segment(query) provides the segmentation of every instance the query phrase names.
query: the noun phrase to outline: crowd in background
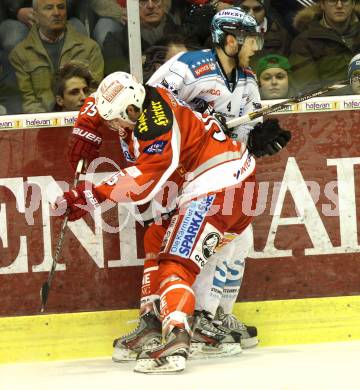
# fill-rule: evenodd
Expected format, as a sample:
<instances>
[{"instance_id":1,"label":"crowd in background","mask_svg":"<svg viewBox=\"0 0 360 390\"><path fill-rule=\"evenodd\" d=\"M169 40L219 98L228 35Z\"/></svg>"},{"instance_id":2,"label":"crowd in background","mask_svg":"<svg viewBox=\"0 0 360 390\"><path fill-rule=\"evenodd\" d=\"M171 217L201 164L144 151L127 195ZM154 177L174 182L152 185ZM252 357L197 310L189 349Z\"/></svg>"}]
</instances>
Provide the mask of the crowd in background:
<instances>
[{"instance_id":1,"label":"crowd in background","mask_svg":"<svg viewBox=\"0 0 360 390\"><path fill-rule=\"evenodd\" d=\"M350 81L350 87L338 93L343 94L360 94L360 3L356 0L139 0L139 8L144 81L164 62L180 51L211 48L210 21L217 11L233 6L239 6L255 17L264 35L264 48L253 56L250 66L257 75L262 99L276 99L289 97L301 92L342 81ZM2 0L0 4L0 115L7 114L78 110L87 96L93 91L105 75L118 70L129 71L129 51L126 0Z\"/></svg>"}]
</instances>

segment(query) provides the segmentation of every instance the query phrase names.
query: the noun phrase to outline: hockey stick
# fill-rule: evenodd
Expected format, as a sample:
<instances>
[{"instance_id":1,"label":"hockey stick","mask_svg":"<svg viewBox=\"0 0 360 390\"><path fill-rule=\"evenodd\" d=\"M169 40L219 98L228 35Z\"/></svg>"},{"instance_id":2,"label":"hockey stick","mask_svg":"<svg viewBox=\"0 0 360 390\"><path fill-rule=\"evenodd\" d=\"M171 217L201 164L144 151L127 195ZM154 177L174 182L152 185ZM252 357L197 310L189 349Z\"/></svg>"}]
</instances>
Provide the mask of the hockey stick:
<instances>
[{"instance_id":1,"label":"hockey stick","mask_svg":"<svg viewBox=\"0 0 360 390\"><path fill-rule=\"evenodd\" d=\"M43 283L40 291L41 303L41 307L40 312L44 312L45 308L48 298L51 285L55 272L57 264L62 247L64 236L68 221L68 213L66 213L61 227L60 234L56 247L54 259L49 273L47 281ZM82 158L78 163L73 183L74 188L77 184L84 165L84 161Z\"/></svg>"},{"instance_id":2,"label":"hockey stick","mask_svg":"<svg viewBox=\"0 0 360 390\"><path fill-rule=\"evenodd\" d=\"M232 119L226 122L227 127L232 128L249 122L255 119L265 115L279 111L287 107L287 105L299 103L321 95L327 92L343 88L347 86L347 80L344 80L332 85L314 90L304 94L297 96L291 98L282 102L275 104L271 106L267 106L259 110L250 113L240 117Z\"/></svg>"}]
</instances>

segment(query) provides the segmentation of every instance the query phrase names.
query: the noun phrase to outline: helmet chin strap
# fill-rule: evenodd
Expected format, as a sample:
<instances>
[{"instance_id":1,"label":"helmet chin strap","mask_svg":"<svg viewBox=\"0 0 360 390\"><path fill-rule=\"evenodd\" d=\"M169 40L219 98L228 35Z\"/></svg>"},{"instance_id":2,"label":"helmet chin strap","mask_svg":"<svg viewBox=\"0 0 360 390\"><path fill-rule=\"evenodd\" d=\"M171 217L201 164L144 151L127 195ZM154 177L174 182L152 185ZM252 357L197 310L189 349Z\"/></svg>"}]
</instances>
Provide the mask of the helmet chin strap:
<instances>
[{"instance_id":1,"label":"helmet chin strap","mask_svg":"<svg viewBox=\"0 0 360 390\"><path fill-rule=\"evenodd\" d=\"M222 49L226 56L230 58L233 58L235 62L236 68L240 67L239 66L239 54L241 50L242 46L238 43L238 48L237 52L233 55L231 55L227 53L225 47L225 43L222 47Z\"/></svg>"}]
</instances>

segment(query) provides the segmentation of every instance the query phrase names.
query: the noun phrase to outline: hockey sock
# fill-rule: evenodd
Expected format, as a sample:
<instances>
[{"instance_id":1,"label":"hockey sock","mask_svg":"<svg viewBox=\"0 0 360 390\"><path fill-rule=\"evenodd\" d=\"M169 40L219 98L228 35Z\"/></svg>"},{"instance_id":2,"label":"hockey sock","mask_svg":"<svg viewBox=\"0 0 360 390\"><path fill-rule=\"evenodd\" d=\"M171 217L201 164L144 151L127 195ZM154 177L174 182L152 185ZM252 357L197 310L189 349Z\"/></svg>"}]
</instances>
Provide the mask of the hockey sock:
<instances>
[{"instance_id":1,"label":"hockey sock","mask_svg":"<svg viewBox=\"0 0 360 390\"><path fill-rule=\"evenodd\" d=\"M194 275L193 275L179 264L168 262L161 262L159 271L160 289L160 307L161 317L163 321L163 330L164 336L169 333L174 326L189 328L186 319L188 316L192 316L194 311L195 301L194 293L190 285L194 279Z\"/></svg>"},{"instance_id":2,"label":"hockey sock","mask_svg":"<svg viewBox=\"0 0 360 390\"><path fill-rule=\"evenodd\" d=\"M221 300L223 294L223 290L226 282L227 270L227 260L231 255L232 251L230 243L211 256L198 276L193 286L196 298L196 305L195 309L200 311L204 310L210 313L214 317Z\"/></svg>"},{"instance_id":3,"label":"hockey sock","mask_svg":"<svg viewBox=\"0 0 360 390\"><path fill-rule=\"evenodd\" d=\"M245 265L245 258L240 260L235 260L232 264L228 266L227 271L226 280L225 284L219 305L223 308L225 314L231 314L239 292L241 286Z\"/></svg>"},{"instance_id":4,"label":"hockey sock","mask_svg":"<svg viewBox=\"0 0 360 390\"><path fill-rule=\"evenodd\" d=\"M159 269L157 257L154 256L153 258L147 258L144 263L144 266L142 282L140 304L140 315L143 314L152 309L154 300L159 299L158 269Z\"/></svg>"}]
</instances>

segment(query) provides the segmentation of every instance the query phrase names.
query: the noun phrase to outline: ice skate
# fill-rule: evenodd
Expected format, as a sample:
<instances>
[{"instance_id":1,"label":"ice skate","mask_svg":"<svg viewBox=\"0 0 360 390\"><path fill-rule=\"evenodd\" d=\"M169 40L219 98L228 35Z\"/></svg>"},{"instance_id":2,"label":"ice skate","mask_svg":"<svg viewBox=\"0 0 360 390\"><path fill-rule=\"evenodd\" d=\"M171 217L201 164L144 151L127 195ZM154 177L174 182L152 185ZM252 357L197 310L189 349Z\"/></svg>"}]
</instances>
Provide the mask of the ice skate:
<instances>
[{"instance_id":1,"label":"ice skate","mask_svg":"<svg viewBox=\"0 0 360 390\"><path fill-rule=\"evenodd\" d=\"M113 345L114 349L112 359L115 362L123 362L136 360L137 354L144 349L148 349L160 344L162 336L161 331L161 324L154 311L150 311L140 316L137 328L128 334L119 338L114 340Z\"/></svg>"},{"instance_id":2,"label":"ice skate","mask_svg":"<svg viewBox=\"0 0 360 390\"><path fill-rule=\"evenodd\" d=\"M165 343L149 350L144 350L139 353L134 371L136 372L150 374L171 374L183 371L185 369L186 361L189 353L190 343L190 334L184 328L174 327L166 338Z\"/></svg>"},{"instance_id":3,"label":"ice skate","mask_svg":"<svg viewBox=\"0 0 360 390\"><path fill-rule=\"evenodd\" d=\"M212 324L212 319L207 311L203 311L199 312L195 312L195 317L194 334L191 342L189 359L213 358L234 356L241 353L240 336L236 334L232 335L219 329Z\"/></svg>"},{"instance_id":4,"label":"ice skate","mask_svg":"<svg viewBox=\"0 0 360 390\"><path fill-rule=\"evenodd\" d=\"M242 348L245 349L255 347L259 342L257 335L257 328L253 326L248 326L239 321L233 314L225 314L222 307L219 306L216 313L213 323L218 329L232 335L238 334L240 337L240 343Z\"/></svg>"}]
</instances>

